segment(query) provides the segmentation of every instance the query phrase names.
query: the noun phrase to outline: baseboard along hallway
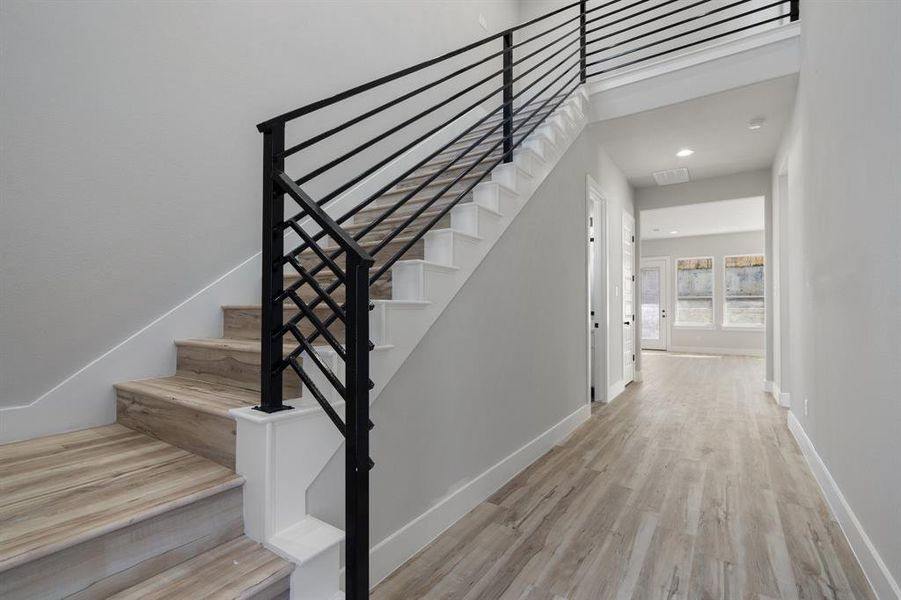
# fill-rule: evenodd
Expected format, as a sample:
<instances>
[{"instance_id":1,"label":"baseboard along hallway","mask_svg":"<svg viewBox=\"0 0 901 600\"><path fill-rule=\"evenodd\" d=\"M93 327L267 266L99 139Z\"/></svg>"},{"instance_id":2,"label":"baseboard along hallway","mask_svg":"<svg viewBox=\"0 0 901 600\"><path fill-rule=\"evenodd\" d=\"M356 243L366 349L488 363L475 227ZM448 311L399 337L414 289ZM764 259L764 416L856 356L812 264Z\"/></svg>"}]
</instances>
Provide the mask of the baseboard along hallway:
<instances>
[{"instance_id":1,"label":"baseboard along hallway","mask_svg":"<svg viewBox=\"0 0 901 600\"><path fill-rule=\"evenodd\" d=\"M375 588L372 598L460 598L486 600L501 598L593 599L606 598L875 598L837 522L833 518L786 423L786 413L760 387L764 362L753 357L660 355L645 354L644 381L631 383L616 403L595 406L593 417L561 444L526 469Z\"/></svg>"}]
</instances>

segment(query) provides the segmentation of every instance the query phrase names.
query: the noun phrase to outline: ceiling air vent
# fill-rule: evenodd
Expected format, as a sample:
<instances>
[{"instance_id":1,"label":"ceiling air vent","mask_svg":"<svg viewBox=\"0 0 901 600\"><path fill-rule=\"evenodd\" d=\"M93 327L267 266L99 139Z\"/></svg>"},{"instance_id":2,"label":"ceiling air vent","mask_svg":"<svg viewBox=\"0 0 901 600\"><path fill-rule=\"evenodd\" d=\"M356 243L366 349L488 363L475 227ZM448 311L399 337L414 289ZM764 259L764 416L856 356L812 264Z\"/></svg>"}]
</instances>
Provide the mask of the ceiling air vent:
<instances>
[{"instance_id":1,"label":"ceiling air vent","mask_svg":"<svg viewBox=\"0 0 901 600\"><path fill-rule=\"evenodd\" d=\"M652 174L657 184L661 186L687 182L690 180L688 168L679 168L655 172Z\"/></svg>"}]
</instances>

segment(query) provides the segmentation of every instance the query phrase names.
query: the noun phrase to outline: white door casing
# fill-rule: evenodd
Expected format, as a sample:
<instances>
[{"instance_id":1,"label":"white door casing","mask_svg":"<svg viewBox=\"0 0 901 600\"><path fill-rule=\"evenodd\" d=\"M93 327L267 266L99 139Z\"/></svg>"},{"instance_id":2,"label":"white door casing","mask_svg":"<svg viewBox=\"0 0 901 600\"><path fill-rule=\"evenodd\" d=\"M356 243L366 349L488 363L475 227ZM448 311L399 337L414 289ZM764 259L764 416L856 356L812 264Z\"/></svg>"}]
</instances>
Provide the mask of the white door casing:
<instances>
[{"instance_id":1,"label":"white door casing","mask_svg":"<svg viewBox=\"0 0 901 600\"><path fill-rule=\"evenodd\" d=\"M623 290L623 382L624 386L634 380L635 348L634 322L635 318L635 300L634 295L635 283L634 270L635 222L633 216L623 213L623 250L622 254Z\"/></svg>"},{"instance_id":2,"label":"white door casing","mask_svg":"<svg viewBox=\"0 0 901 600\"><path fill-rule=\"evenodd\" d=\"M588 295L587 319L588 331L588 384L592 401L607 402L609 349L609 315L607 294L608 284L608 265L606 201L601 194L599 186L590 176L586 176L586 188Z\"/></svg>"}]
</instances>

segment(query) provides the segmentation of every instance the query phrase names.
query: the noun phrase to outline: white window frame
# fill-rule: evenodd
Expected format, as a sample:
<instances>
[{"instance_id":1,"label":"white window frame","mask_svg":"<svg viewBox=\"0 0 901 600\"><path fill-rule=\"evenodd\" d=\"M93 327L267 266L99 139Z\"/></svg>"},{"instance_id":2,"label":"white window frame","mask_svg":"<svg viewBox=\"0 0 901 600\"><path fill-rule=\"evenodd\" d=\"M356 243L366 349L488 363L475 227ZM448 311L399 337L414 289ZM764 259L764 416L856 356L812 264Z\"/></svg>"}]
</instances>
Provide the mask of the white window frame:
<instances>
[{"instance_id":1,"label":"white window frame","mask_svg":"<svg viewBox=\"0 0 901 600\"><path fill-rule=\"evenodd\" d=\"M704 331L716 330L716 292L717 288L716 265L716 257L709 255L705 256L686 256L674 257L673 262L672 301L672 316L671 329L690 330L706 330ZM712 286L711 301L712 317L710 325L687 325L678 323L678 302L679 298L678 285L678 266L680 261L687 260L700 260L702 259L709 259L711 264Z\"/></svg>"},{"instance_id":2,"label":"white window frame","mask_svg":"<svg viewBox=\"0 0 901 600\"><path fill-rule=\"evenodd\" d=\"M720 326L722 330L745 331L761 331L766 329L766 321L763 325L749 324L746 325L727 323L726 318L727 313L726 306L727 301L730 297L726 295L725 283L726 261L729 258L755 257L759 256L764 258L763 270L764 276L764 286L765 286L767 265L766 261L765 254L761 252L751 252L751 253L723 255L723 261L724 287L722 293L722 322ZM765 307L768 300L765 287L763 298Z\"/></svg>"}]
</instances>

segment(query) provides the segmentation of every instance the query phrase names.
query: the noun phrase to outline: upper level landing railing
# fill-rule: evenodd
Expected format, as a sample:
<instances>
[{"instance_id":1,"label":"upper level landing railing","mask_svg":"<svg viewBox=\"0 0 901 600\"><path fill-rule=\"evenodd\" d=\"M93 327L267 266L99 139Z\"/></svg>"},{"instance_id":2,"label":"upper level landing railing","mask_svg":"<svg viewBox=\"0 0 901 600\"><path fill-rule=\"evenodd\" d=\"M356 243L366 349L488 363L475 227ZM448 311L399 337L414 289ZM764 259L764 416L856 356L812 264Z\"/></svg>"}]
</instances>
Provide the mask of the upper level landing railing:
<instances>
[{"instance_id":1,"label":"upper level landing railing","mask_svg":"<svg viewBox=\"0 0 901 600\"><path fill-rule=\"evenodd\" d=\"M261 393L260 410L271 413L291 409L282 396L285 373L296 375L346 439L346 598L357 600L368 596L369 511L369 417L370 287L388 274L392 266L500 164L511 161L517 148L556 108L587 80L718 40L798 18L798 1L722 0L581 0L444 54L266 120L258 125L264 141L263 166ZM345 416L329 402L323 381L345 402ZM337 358L338 369L323 356L327 351ZM286 211L285 196L295 207Z\"/></svg>"}]
</instances>

